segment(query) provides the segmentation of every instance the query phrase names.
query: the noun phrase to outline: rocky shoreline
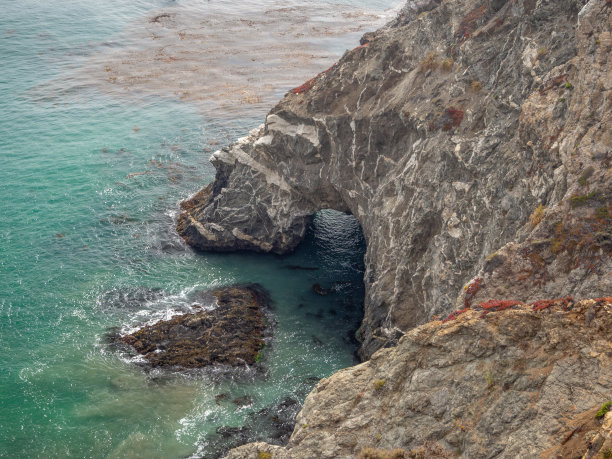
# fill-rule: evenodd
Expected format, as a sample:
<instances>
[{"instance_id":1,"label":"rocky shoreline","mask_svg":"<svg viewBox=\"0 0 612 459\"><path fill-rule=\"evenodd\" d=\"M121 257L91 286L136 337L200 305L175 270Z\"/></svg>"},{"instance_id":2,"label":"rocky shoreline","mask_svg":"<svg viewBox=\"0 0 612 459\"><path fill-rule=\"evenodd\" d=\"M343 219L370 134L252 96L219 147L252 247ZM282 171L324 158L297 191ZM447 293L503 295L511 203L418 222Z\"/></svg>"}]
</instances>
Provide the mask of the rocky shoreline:
<instances>
[{"instance_id":1,"label":"rocky shoreline","mask_svg":"<svg viewBox=\"0 0 612 459\"><path fill-rule=\"evenodd\" d=\"M365 314L359 333L361 358L372 360L322 381L307 399L287 448L250 444L230 453L230 457L402 457L552 457L593 457L610 449L610 414L590 425L585 417L612 398L610 325L612 282L612 79L612 8L608 0L409 0L397 19L378 31L367 35L333 67L291 91L268 114L265 124L210 158L217 170L215 181L184 204L177 228L187 243L200 250L288 253L300 243L313 212L329 208L353 214L361 224L367 244ZM589 424L591 431L570 433Z\"/></svg>"}]
</instances>

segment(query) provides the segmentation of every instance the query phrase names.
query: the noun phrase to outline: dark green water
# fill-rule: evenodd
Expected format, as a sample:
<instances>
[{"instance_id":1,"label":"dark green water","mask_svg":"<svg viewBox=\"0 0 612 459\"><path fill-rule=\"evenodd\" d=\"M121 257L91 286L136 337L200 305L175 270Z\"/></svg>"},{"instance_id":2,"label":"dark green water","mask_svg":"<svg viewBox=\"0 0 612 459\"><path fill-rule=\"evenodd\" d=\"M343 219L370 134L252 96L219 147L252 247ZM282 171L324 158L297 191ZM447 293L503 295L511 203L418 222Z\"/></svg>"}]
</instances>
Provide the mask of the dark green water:
<instances>
[{"instance_id":1,"label":"dark green water","mask_svg":"<svg viewBox=\"0 0 612 459\"><path fill-rule=\"evenodd\" d=\"M129 2L80 0L72 2L26 0L4 3L0 26L0 57L4 63L0 77L0 399L0 457L62 457L183 457L207 452L206 436L221 426L241 426L248 414L292 396L301 402L314 381L354 363L351 336L361 319L363 243L359 225L350 217L331 212L318 213L305 243L293 255L284 257L249 254L197 254L186 247L173 231L179 202L212 180L215 172L207 161L211 151L245 134L263 120L266 112L256 107L239 117L203 112L200 106L145 92L137 98L124 99L93 84L81 86L74 74L94 55L122 45L111 41L136 19L175 2L158 0ZM232 375L208 371L189 373L148 372L106 344L105 334L114 327L134 327L189 307L191 292L239 282L258 282L270 291L278 324L270 346L264 351L263 372L240 371ZM247 395L254 401L248 408L214 400L220 394L229 394L229 399ZM66 91L45 97L37 87L53 80ZM335 290L325 298L312 293L314 282ZM288 269L292 264L320 268L312 271ZM289 89L275 88L278 95ZM355 33L344 40L355 41Z\"/></svg>"}]
</instances>

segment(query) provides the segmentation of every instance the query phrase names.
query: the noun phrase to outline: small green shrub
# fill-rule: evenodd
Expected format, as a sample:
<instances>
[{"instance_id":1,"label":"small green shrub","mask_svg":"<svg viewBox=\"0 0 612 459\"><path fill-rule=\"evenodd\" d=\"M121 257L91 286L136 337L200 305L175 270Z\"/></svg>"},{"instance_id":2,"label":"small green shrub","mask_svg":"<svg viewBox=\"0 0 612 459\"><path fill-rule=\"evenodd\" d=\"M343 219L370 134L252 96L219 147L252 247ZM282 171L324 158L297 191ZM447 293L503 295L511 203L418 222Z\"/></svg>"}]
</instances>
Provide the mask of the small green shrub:
<instances>
[{"instance_id":1,"label":"small green shrub","mask_svg":"<svg viewBox=\"0 0 612 459\"><path fill-rule=\"evenodd\" d=\"M545 206L541 203L533 212L530 217L529 220L532 227L534 227L538 225L542 220L544 216L545 210Z\"/></svg>"},{"instance_id":2,"label":"small green shrub","mask_svg":"<svg viewBox=\"0 0 612 459\"><path fill-rule=\"evenodd\" d=\"M602 206L598 208L597 208L595 212L595 217L599 219L604 219L608 218L609 212L608 214L608 210L606 206Z\"/></svg>"},{"instance_id":3,"label":"small green shrub","mask_svg":"<svg viewBox=\"0 0 612 459\"><path fill-rule=\"evenodd\" d=\"M573 84L569 82L565 84L565 88L569 90L571 90L575 87L572 85Z\"/></svg>"},{"instance_id":4,"label":"small green shrub","mask_svg":"<svg viewBox=\"0 0 612 459\"><path fill-rule=\"evenodd\" d=\"M454 62L453 58L447 58L443 60L442 60L440 64L440 68L444 71L449 72L452 70L454 63Z\"/></svg>"},{"instance_id":5,"label":"small green shrub","mask_svg":"<svg viewBox=\"0 0 612 459\"><path fill-rule=\"evenodd\" d=\"M603 418L606 414L612 407L612 401L611 401L604 403L600 409L596 414L595 417L598 418Z\"/></svg>"},{"instance_id":6,"label":"small green shrub","mask_svg":"<svg viewBox=\"0 0 612 459\"><path fill-rule=\"evenodd\" d=\"M612 450L611 448L607 448L604 450L602 450L602 458L604 459L608 459L612 458Z\"/></svg>"},{"instance_id":7,"label":"small green shrub","mask_svg":"<svg viewBox=\"0 0 612 459\"><path fill-rule=\"evenodd\" d=\"M586 186L588 182L588 180L594 172L594 167L590 166L583 171L578 181L581 186Z\"/></svg>"},{"instance_id":8,"label":"small green shrub","mask_svg":"<svg viewBox=\"0 0 612 459\"><path fill-rule=\"evenodd\" d=\"M599 193L595 191L592 192L585 195L574 195L570 197L570 203L572 208L573 208L585 205L590 200L599 198Z\"/></svg>"},{"instance_id":9,"label":"small green shrub","mask_svg":"<svg viewBox=\"0 0 612 459\"><path fill-rule=\"evenodd\" d=\"M438 65L438 60L437 62L438 54L435 52L431 52L426 55L426 56L421 62L420 61L419 68L421 72L425 72L430 70L434 70Z\"/></svg>"},{"instance_id":10,"label":"small green shrub","mask_svg":"<svg viewBox=\"0 0 612 459\"><path fill-rule=\"evenodd\" d=\"M386 383L386 379L379 379L374 382L374 388L377 392L378 391L382 390Z\"/></svg>"}]
</instances>

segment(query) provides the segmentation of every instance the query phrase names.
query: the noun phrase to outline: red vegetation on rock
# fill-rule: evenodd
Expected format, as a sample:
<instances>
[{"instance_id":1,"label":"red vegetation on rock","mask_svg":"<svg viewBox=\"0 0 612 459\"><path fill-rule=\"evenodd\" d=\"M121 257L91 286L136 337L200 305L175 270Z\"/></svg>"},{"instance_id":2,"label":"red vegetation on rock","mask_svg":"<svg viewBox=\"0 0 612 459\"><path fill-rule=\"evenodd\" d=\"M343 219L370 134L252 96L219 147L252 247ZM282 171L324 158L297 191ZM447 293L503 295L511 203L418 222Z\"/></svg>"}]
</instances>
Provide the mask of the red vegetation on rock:
<instances>
[{"instance_id":1,"label":"red vegetation on rock","mask_svg":"<svg viewBox=\"0 0 612 459\"><path fill-rule=\"evenodd\" d=\"M486 302L481 303L477 306L484 310L480 316L483 317L490 312L497 312L505 310L515 306L523 304L522 302L514 300L497 300L491 299Z\"/></svg>"},{"instance_id":2,"label":"red vegetation on rock","mask_svg":"<svg viewBox=\"0 0 612 459\"><path fill-rule=\"evenodd\" d=\"M556 304L563 306L565 309L573 301L573 297L569 296L568 297L556 299L544 300L539 300L530 304L533 308L534 311L540 311L548 308Z\"/></svg>"},{"instance_id":3,"label":"red vegetation on rock","mask_svg":"<svg viewBox=\"0 0 612 459\"><path fill-rule=\"evenodd\" d=\"M338 64L336 63L331 66L331 67L315 76L315 77L307 81L303 84L289 91L294 94L300 94L306 92L311 89L317 79L321 76L327 73L335 67ZM361 47L366 47L370 44L366 44L354 49L357 49Z\"/></svg>"},{"instance_id":4,"label":"red vegetation on rock","mask_svg":"<svg viewBox=\"0 0 612 459\"><path fill-rule=\"evenodd\" d=\"M465 291L464 304L465 308L469 308L471 304L472 299L480 289L482 286L483 278L475 278L467 287L466 285Z\"/></svg>"},{"instance_id":5,"label":"red vegetation on rock","mask_svg":"<svg viewBox=\"0 0 612 459\"><path fill-rule=\"evenodd\" d=\"M570 310L574 303L574 299L571 295L563 298L539 300L526 304L520 301L514 300L504 300L492 299L478 304L474 309L481 309L483 313L479 314L481 318L492 312L499 312L517 306L531 306L533 311L537 312L545 310L553 306L560 306L566 311ZM452 312L440 322L445 323L458 318L458 316L468 311L471 307L467 306L465 308ZM474 281L466 287L466 291L475 292L481 285L482 279L474 279ZM598 303L612 303L612 297L604 297L593 299ZM466 303L468 302L466 292Z\"/></svg>"},{"instance_id":6,"label":"red vegetation on rock","mask_svg":"<svg viewBox=\"0 0 612 459\"><path fill-rule=\"evenodd\" d=\"M483 3L482 5L476 8L463 18L455 35L458 40L461 43L465 41L470 38L477 25L479 19L482 18L486 10L486 3Z\"/></svg>"},{"instance_id":7,"label":"red vegetation on rock","mask_svg":"<svg viewBox=\"0 0 612 459\"><path fill-rule=\"evenodd\" d=\"M460 125L462 121L464 116L464 112L461 108L449 107L440 115L429 123L429 129L433 131L441 128L444 131L449 131L456 127Z\"/></svg>"},{"instance_id":8,"label":"red vegetation on rock","mask_svg":"<svg viewBox=\"0 0 612 459\"><path fill-rule=\"evenodd\" d=\"M547 84L542 86L539 91L540 95L544 95L547 91L553 88L558 86L567 80L568 76L568 74L561 74L556 77L550 80Z\"/></svg>"},{"instance_id":9,"label":"red vegetation on rock","mask_svg":"<svg viewBox=\"0 0 612 459\"><path fill-rule=\"evenodd\" d=\"M446 318L442 320L442 323L445 323L451 320L455 320L458 316L464 313L470 309L469 307L468 307L463 308L463 309L455 311L447 316Z\"/></svg>"},{"instance_id":10,"label":"red vegetation on rock","mask_svg":"<svg viewBox=\"0 0 612 459\"><path fill-rule=\"evenodd\" d=\"M311 88L315 81L317 77L314 77L303 84L295 88L290 91L294 94L300 94L306 92Z\"/></svg>"},{"instance_id":11,"label":"red vegetation on rock","mask_svg":"<svg viewBox=\"0 0 612 459\"><path fill-rule=\"evenodd\" d=\"M463 110L459 109L455 109L454 107L448 107L445 111L441 119L442 121L442 131L448 131L455 127L459 126L463 120L464 114Z\"/></svg>"},{"instance_id":12,"label":"red vegetation on rock","mask_svg":"<svg viewBox=\"0 0 612 459\"><path fill-rule=\"evenodd\" d=\"M369 41L368 43L363 43L365 44L356 47L351 51L354 51L362 48L366 48L370 46L370 45Z\"/></svg>"}]
</instances>

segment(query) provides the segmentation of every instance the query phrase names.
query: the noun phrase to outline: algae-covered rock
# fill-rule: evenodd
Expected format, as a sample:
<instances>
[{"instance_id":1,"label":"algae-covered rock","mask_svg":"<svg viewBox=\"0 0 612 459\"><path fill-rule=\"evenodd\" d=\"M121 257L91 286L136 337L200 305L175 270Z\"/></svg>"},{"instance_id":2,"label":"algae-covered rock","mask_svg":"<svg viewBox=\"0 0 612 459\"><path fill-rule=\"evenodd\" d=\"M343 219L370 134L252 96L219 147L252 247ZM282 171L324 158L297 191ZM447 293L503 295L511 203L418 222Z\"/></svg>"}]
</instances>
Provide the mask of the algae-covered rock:
<instances>
[{"instance_id":1,"label":"algae-covered rock","mask_svg":"<svg viewBox=\"0 0 612 459\"><path fill-rule=\"evenodd\" d=\"M222 288L209 292L216 299L217 305L213 310L203 310L193 313L181 315L146 326L134 333L119 338L119 341L129 345L145 357L153 367L169 367L198 368L213 364L238 365L255 364L258 353L263 345L266 328L264 317L264 309L268 301L268 295L260 286L252 284L245 286L235 286Z\"/></svg>"}]
</instances>

